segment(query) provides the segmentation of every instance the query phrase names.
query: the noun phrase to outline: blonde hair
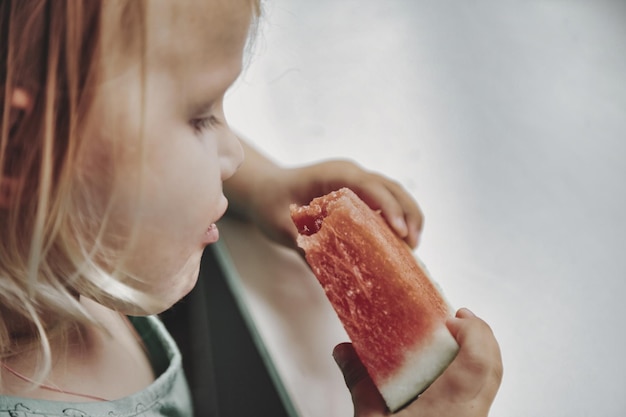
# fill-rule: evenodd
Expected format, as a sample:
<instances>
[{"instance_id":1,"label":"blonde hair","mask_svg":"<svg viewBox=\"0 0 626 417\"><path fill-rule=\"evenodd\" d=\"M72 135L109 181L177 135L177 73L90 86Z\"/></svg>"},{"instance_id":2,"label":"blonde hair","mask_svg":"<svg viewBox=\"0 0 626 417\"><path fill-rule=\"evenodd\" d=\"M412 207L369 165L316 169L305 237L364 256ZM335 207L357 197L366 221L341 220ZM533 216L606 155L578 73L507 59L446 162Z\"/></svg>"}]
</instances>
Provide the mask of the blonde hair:
<instances>
[{"instance_id":1,"label":"blonde hair","mask_svg":"<svg viewBox=\"0 0 626 417\"><path fill-rule=\"evenodd\" d=\"M23 352L26 343L15 339L14 328L18 322L21 329L30 329L30 344L37 343L42 351L38 377L42 381L50 368L50 335L55 332L63 337L73 324L94 322L78 301L78 293L99 301L115 300L140 313L151 303L150 297L128 285L119 274L104 267L107 257L115 254L102 243L107 224L107 211L101 207L103 195L111 191L78 169L80 152L84 142L80 134L90 117L89 111L102 78L102 71L112 56L145 64L146 0L12 0L0 0L0 182L14 181L19 184L0 208L0 361ZM25 91L31 100L27 110L16 109L12 102L15 91ZM249 0L254 18L260 15L260 0ZM116 172L105 172L111 178Z\"/></svg>"}]
</instances>

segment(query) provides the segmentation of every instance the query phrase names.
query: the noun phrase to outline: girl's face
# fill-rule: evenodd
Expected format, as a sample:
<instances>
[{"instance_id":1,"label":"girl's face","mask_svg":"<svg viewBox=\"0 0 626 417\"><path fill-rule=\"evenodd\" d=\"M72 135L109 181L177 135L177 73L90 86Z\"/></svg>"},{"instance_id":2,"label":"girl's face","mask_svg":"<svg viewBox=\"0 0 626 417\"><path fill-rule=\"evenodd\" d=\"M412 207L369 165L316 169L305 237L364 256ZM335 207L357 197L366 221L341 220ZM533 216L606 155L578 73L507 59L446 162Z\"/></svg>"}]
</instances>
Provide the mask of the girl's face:
<instances>
[{"instance_id":1,"label":"girl's face","mask_svg":"<svg viewBox=\"0 0 626 417\"><path fill-rule=\"evenodd\" d=\"M234 174L243 159L242 148L236 136L227 125L223 110L224 93L240 74L243 54L252 15L241 1L222 1L148 2L146 50L146 66L128 65L103 82L94 104L82 168L87 174L104 184L101 188L113 191L113 199L103 204L109 204L105 241L114 245L116 240L124 241L123 259L117 259L115 264L135 278L130 285L158 299L160 304L146 313L156 313L169 307L189 292L196 282L203 248L219 239L215 223L225 212L228 203L222 192L222 182Z\"/></svg>"}]
</instances>

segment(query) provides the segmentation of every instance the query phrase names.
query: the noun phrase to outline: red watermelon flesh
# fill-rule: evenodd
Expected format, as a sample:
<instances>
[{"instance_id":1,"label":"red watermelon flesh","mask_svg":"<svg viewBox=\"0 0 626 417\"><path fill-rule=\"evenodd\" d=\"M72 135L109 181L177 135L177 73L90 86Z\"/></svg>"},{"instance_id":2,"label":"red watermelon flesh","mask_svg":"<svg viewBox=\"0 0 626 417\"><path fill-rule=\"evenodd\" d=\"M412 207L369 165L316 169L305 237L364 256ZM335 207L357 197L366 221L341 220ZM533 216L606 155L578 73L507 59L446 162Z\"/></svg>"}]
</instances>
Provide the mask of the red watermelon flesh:
<instances>
[{"instance_id":1,"label":"red watermelon flesh","mask_svg":"<svg viewBox=\"0 0 626 417\"><path fill-rule=\"evenodd\" d=\"M298 244L305 252L306 259L338 315L360 358L391 411L396 411L420 394L445 370L458 351L458 346L444 323L453 314L453 310L410 249L390 228L379 213L371 209L351 190L344 188L313 200L308 206L291 206L291 216L299 231Z\"/></svg>"}]
</instances>

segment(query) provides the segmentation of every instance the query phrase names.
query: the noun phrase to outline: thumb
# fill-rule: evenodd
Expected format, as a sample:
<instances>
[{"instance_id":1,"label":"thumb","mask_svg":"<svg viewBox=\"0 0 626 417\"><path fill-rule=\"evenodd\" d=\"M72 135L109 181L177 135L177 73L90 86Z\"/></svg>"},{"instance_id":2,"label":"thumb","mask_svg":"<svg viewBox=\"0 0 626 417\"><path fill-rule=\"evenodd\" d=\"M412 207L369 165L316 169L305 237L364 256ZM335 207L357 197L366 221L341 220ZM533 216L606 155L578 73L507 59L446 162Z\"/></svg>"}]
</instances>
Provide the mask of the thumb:
<instances>
[{"instance_id":1,"label":"thumb","mask_svg":"<svg viewBox=\"0 0 626 417\"><path fill-rule=\"evenodd\" d=\"M334 348L333 353L333 357L343 374L345 382L351 393L353 403L356 417L373 417L387 415L387 409L383 399L371 379L362 363L358 357L351 343L341 343Z\"/></svg>"}]
</instances>

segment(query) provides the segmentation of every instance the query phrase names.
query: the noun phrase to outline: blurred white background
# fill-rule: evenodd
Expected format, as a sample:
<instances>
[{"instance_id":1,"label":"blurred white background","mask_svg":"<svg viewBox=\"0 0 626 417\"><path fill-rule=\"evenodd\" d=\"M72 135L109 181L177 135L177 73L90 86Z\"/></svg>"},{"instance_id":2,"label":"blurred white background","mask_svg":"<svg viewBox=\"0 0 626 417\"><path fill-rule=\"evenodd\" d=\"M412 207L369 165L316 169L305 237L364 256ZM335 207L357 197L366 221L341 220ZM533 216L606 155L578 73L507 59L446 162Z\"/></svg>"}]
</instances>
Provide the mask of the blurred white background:
<instances>
[{"instance_id":1,"label":"blurred white background","mask_svg":"<svg viewBox=\"0 0 626 417\"><path fill-rule=\"evenodd\" d=\"M492 417L626 416L626 335L622 317L626 282L626 0L513 1L331 0L266 0L265 12L248 69L227 99L229 121L258 147L281 164L294 165L330 158L350 158L400 181L420 203L427 220L418 253L455 306L468 306L491 324L504 352L505 379L491 413ZM329 383L326 372L314 377L299 355L275 353L277 365L302 416L352 415L350 400L330 356L333 344L324 340L320 354L337 377ZM271 347L317 355L309 345L325 327L294 333L280 329L297 327L317 313L322 323L334 319L319 305L286 304L278 283L274 289L254 290L251 309ZM242 242L227 235L226 240L243 277L257 274L270 257L236 254ZM299 267L272 264L272 279L280 281L280 271L289 276ZM336 324L329 324L329 332L341 339ZM261 266L244 266L257 259ZM263 325L277 333L264 333Z\"/></svg>"}]
</instances>

